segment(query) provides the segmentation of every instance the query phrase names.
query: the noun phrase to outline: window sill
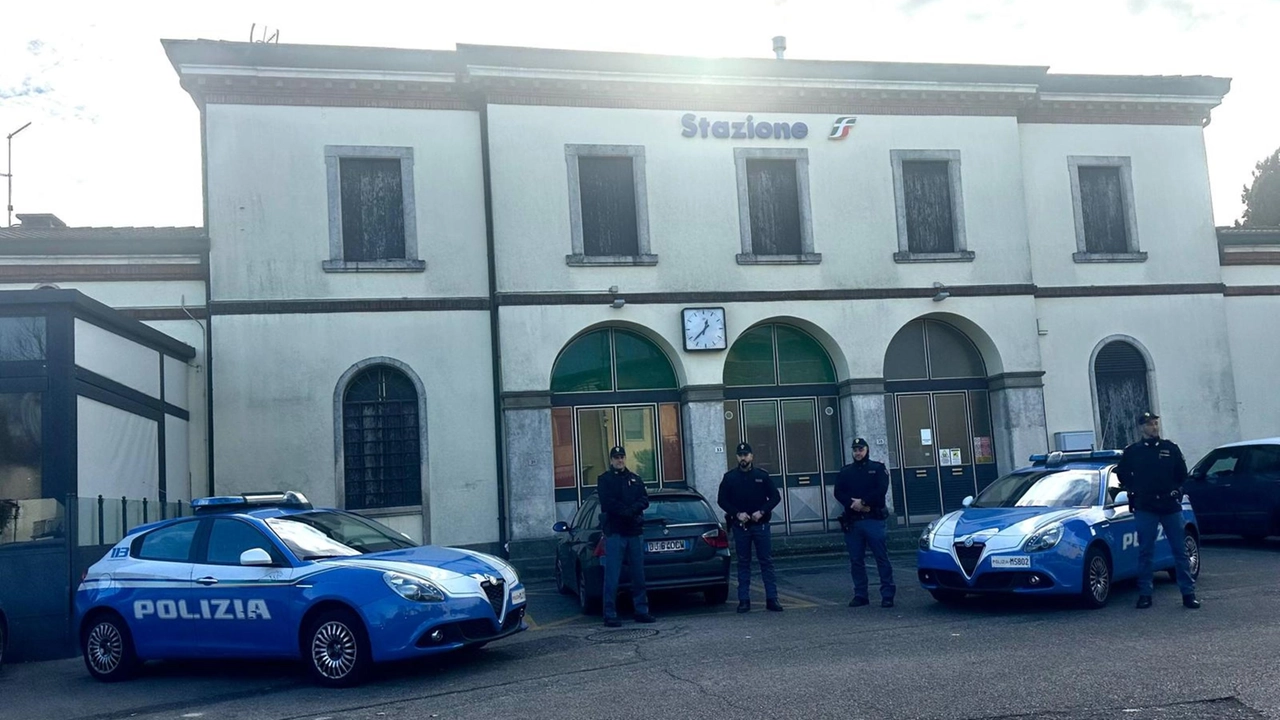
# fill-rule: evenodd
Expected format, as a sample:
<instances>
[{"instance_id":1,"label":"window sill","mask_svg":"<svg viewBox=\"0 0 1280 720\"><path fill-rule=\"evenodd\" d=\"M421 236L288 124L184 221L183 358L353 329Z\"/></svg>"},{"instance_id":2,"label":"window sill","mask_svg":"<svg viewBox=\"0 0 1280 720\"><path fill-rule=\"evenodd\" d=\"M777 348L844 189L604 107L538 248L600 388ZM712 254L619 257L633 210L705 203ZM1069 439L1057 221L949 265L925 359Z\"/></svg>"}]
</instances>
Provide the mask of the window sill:
<instances>
[{"instance_id":1,"label":"window sill","mask_svg":"<svg viewBox=\"0 0 1280 720\"><path fill-rule=\"evenodd\" d=\"M813 265L820 264L822 257L821 253L807 253L796 255L768 255L741 253L736 255L737 265Z\"/></svg>"},{"instance_id":2,"label":"window sill","mask_svg":"<svg viewBox=\"0 0 1280 720\"><path fill-rule=\"evenodd\" d=\"M657 266L659 257L655 254L605 256L585 255L571 255L566 255L566 265L577 267L602 266Z\"/></svg>"},{"instance_id":3,"label":"window sill","mask_svg":"<svg viewBox=\"0 0 1280 720\"><path fill-rule=\"evenodd\" d=\"M423 511L423 505L413 505L409 506L384 507L348 510L348 511L364 517L372 518L398 516L404 516L417 514L421 515Z\"/></svg>"},{"instance_id":4,"label":"window sill","mask_svg":"<svg viewBox=\"0 0 1280 720\"><path fill-rule=\"evenodd\" d=\"M1073 254L1073 261L1077 263L1122 263L1145 262L1148 256L1146 252L1110 253L1101 253L1077 252Z\"/></svg>"},{"instance_id":5,"label":"window sill","mask_svg":"<svg viewBox=\"0 0 1280 720\"><path fill-rule=\"evenodd\" d=\"M401 260L367 261L350 262L342 260L327 260L322 262L322 267L325 272L338 273L379 272L424 272L426 268L426 262L422 260L399 259Z\"/></svg>"},{"instance_id":6,"label":"window sill","mask_svg":"<svg viewBox=\"0 0 1280 720\"><path fill-rule=\"evenodd\" d=\"M950 262L972 262L975 258L974 251L963 250L958 252L942 253L929 253L895 252L893 256L894 261L898 263L927 263Z\"/></svg>"}]
</instances>

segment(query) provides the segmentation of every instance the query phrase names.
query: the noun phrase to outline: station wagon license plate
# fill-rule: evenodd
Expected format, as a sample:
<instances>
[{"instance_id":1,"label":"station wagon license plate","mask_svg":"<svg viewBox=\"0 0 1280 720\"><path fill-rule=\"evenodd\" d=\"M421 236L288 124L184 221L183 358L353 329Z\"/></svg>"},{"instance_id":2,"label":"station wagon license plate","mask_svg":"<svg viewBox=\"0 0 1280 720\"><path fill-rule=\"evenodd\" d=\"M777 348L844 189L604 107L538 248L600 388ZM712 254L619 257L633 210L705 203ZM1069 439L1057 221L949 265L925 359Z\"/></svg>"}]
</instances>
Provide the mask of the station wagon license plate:
<instances>
[{"instance_id":1,"label":"station wagon license plate","mask_svg":"<svg viewBox=\"0 0 1280 720\"><path fill-rule=\"evenodd\" d=\"M649 541L646 545L646 552L653 553L676 552L686 550L686 541L682 540L660 540L658 541Z\"/></svg>"},{"instance_id":2,"label":"station wagon license plate","mask_svg":"<svg viewBox=\"0 0 1280 720\"><path fill-rule=\"evenodd\" d=\"M992 557L991 564L992 568L1017 568L1026 569L1031 567L1030 556L1008 556L1000 557Z\"/></svg>"}]
</instances>

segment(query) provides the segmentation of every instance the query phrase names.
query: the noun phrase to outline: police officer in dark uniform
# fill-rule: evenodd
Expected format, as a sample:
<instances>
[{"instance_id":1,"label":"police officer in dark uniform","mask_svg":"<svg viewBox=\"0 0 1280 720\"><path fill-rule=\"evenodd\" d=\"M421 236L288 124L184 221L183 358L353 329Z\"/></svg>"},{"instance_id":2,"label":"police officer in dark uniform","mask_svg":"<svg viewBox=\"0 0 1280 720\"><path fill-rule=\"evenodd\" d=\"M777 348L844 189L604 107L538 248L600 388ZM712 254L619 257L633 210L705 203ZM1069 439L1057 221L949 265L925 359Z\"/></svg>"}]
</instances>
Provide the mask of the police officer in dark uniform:
<instances>
[{"instance_id":1,"label":"police officer in dark uniform","mask_svg":"<svg viewBox=\"0 0 1280 720\"><path fill-rule=\"evenodd\" d=\"M656 618L650 615L646 590L644 564L643 512L649 505L646 488L641 478L626 467L626 450L619 445L610 450L610 469L597 478L597 487L602 515L602 528L605 542L603 604L604 625L617 628L621 624L617 617L616 600L622 565L625 561L630 566L632 598L635 611L634 620L639 623L654 623Z\"/></svg>"},{"instance_id":2,"label":"police officer in dark uniform","mask_svg":"<svg viewBox=\"0 0 1280 720\"><path fill-rule=\"evenodd\" d=\"M1184 608L1197 609L1201 604L1195 595L1195 582L1191 575L1184 534L1185 530L1181 501L1187 470L1185 459L1177 445L1160 437L1159 416L1145 411L1137 418L1144 437L1125 449L1117 470L1121 486L1128 494L1129 506L1135 517L1139 542L1138 609L1146 609L1152 606L1153 568L1154 551L1159 527L1163 529L1175 560L1177 581L1182 594Z\"/></svg>"},{"instance_id":3,"label":"police officer in dark uniform","mask_svg":"<svg viewBox=\"0 0 1280 720\"><path fill-rule=\"evenodd\" d=\"M859 436L852 443L854 462L845 466L840 470L833 495L844 509L840 521L849 555L851 574L854 586L854 595L848 606L857 607L869 605L868 579L865 564L865 551L869 547L875 560L880 580L881 607L893 608L896 589L886 543L886 522L887 518L886 497L889 487L889 476L884 464L870 460L867 441Z\"/></svg>"},{"instance_id":4,"label":"police officer in dark uniform","mask_svg":"<svg viewBox=\"0 0 1280 720\"><path fill-rule=\"evenodd\" d=\"M781 501L779 492L768 473L753 465L753 453L750 444L743 442L738 445L736 451L739 466L724 474L718 493L718 504L726 514L726 522L733 530L738 561L738 613L750 611L749 589L751 576L751 561L753 547L757 558L766 597L766 609L780 613L784 609L778 600L775 574L771 554L771 535L770 524L771 512Z\"/></svg>"}]
</instances>

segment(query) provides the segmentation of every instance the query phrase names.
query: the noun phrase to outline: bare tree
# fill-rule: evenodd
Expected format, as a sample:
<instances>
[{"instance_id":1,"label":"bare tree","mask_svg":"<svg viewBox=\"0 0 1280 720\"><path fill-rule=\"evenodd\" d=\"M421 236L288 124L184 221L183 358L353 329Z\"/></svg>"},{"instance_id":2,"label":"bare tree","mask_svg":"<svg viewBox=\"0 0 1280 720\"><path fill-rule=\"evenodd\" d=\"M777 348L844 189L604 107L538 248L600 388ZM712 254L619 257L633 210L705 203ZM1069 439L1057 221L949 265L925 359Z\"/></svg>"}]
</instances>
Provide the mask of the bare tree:
<instances>
[{"instance_id":1,"label":"bare tree","mask_svg":"<svg viewBox=\"0 0 1280 720\"><path fill-rule=\"evenodd\" d=\"M17 361L43 360L46 356L46 344L45 321L44 317L13 317L11 318L0 318L0 360Z\"/></svg>"}]
</instances>

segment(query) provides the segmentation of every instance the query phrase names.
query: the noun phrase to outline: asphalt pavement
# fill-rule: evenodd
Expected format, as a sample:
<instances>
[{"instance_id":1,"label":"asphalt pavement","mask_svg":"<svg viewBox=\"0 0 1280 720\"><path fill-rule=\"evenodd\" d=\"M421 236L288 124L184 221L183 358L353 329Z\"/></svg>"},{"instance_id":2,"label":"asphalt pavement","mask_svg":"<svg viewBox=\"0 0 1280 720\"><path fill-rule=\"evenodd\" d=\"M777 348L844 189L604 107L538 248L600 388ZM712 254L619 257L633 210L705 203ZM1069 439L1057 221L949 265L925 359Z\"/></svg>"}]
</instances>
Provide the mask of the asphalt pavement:
<instances>
[{"instance_id":1,"label":"asphalt pavement","mask_svg":"<svg viewBox=\"0 0 1280 720\"><path fill-rule=\"evenodd\" d=\"M78 659L17 665L0 670L0 719L251 718L331 720L401 718L942 718L1160 719L1280 718L1280 541L1254 547L1239 541L1210 540L1204 545L1200 611L1183 610L1176 586L1166 579L1157 583L1154 609L1136 612L1133 584L1117 586L1109 607L1091 612L1068 600L976 599L954 608L938 604L916 584L912 555L894 556L899 589L895 608L846 608L851 591L845 558L834 556L785 559L778 566L784 613L766 613L757 582L753 613L736 615L733 602L707 607L699 595L657 596L651 605L660 622L606 631L598 618L578 615L574 601L542 581L530 584L530 631L475 651L379 668L365 686L329 691L312 686L299 666L289 663L210 662L152 663L133 681L109 686L91 680Z\"/></svg>"}]
</instances>

